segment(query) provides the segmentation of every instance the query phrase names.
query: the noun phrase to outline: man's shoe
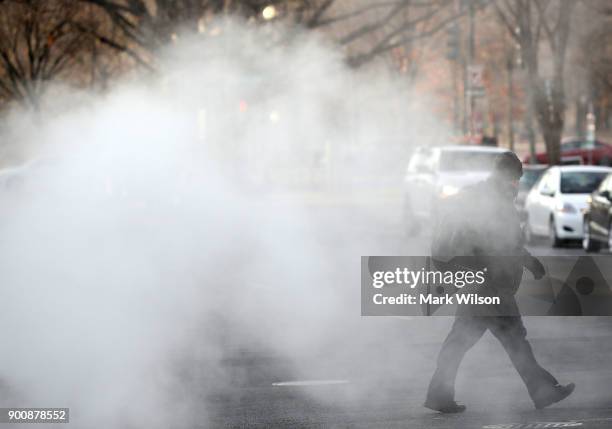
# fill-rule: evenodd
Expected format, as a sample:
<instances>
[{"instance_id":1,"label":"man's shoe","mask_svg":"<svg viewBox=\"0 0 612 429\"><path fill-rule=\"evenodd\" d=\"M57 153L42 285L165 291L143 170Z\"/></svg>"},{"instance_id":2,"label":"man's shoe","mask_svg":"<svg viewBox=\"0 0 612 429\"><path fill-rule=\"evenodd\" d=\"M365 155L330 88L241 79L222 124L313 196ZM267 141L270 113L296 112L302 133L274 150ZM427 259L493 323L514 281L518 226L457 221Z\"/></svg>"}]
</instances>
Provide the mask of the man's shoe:
<instances>
[{"instance_id":1,"label":"man's shoe","mask_svg":"<svg viewBox=\"0 0 612 429\"><path fill-rule=\"evenodd\" d=\"M424 405L425 407L438 412L446 414L459 413L464 412L466 409L465 405L459 404L454 401L450 401L441 403L427 400Z\"/></svg>"},{"instance_id":2,"label":"man's shoe","mask_svg":"<svg viewBox=\"0 0 612 429\"><path fill-rule=\"evenodd\" d=\"M534 404L536 409L541 409L558 402L564 399L570 395L574 391L575 387L575 383L570 383L564 386L562 385L557 385L552 387L552 389L540 394L537 394L533 399Z\"/></svg>"}]
</instances>

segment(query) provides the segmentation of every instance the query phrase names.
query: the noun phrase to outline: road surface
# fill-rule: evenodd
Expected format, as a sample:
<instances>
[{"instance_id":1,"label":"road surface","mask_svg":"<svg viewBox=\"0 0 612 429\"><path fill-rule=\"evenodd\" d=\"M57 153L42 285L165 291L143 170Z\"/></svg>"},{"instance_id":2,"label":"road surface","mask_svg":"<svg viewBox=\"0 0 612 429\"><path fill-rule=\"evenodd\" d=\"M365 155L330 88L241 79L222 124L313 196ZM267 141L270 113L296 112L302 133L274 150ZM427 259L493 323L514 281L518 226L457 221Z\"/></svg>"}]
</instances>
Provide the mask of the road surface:
<instances>
[{"instance_id":1,"label":"road surface","mask_svg":"<svg viewBox=\"0 0 612 429\"><path fill-rule=\"evenodd\" d=\"M327 265L333 259L338 272L347 273L325 287L336 287L352 295L347 301L349 308L338 309L338 319L328 327L334 334L321 333L321 343L310 340L311 348L299 353L285 353L283 348L244 342L227 351L223 363L228 381L217 390L207 391L205 400L207 423L201 427L292 427L435 428L487 428L491 429L576 427L594 429L612 428L612 318L598 317L569 318L531 317L525 321L537 358L562 382L574 381L577 385L575 393L565 401L547 409L538 411L534 409L519 378L501 347L489 333L466 357L458 380L457 398L469 407L464 414L447 416L432 412L422 407L426 386L434 369L436 354L453 319L444 317L424 318L368 318L359 316L359 300L358 268L360 255L399 255L424 254L428 241L427 230L412 239L402 236L397 206L354 207L330 205L307 206L308 217L317 227L316 240ZM561 249L551 249L542 243L531 248L536 255L575 255L583 253L578 245Z\"/></svg>"}]
</instances>

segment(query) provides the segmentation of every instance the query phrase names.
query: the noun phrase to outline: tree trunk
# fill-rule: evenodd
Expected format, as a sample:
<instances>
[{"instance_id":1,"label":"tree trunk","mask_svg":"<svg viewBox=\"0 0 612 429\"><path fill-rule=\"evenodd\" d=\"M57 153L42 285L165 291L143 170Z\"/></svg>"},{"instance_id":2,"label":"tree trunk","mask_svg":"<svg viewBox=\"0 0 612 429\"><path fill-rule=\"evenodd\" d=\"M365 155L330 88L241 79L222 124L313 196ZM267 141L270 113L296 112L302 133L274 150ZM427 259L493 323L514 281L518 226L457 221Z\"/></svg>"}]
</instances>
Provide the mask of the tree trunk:
<instances>
[{"instance_id":1,"label":"tree trunk","mask_svg":"<svg viewBox=\"0 0 612 429\"><path fill-rule=\"evenodd\" d=\"M537 120L545 143L548 161L549 165L557 165L561 163L561 153L560 146L564 125L565 106L563 82L559 77L555 78L547 83L544 79L537 77L532 80L531 87L534 95L533 99Z\"/></svg>"}]
</instances>

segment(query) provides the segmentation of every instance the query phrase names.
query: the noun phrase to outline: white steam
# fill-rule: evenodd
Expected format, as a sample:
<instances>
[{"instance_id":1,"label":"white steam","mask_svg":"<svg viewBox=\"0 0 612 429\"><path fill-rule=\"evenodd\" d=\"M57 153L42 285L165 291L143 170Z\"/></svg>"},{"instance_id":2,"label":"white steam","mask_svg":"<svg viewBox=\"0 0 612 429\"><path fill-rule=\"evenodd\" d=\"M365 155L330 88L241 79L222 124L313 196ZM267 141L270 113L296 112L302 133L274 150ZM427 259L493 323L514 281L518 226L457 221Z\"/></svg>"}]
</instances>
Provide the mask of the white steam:
<instances>
[{"instance_id":1,"label":"white steam","mask_svg":"<svg viewBox=\"0 0 612 429\"><path fill-rule=\"evenodd\" d=\"M13 154L22 150L30 161L18 172L24 183L2 191L0 231L0 280L4 307L0 313L2 402L6 406L69 406L74 427L187 427L206 424L208 414L206 394L225 388L229 376L221 361L234 348L254 342L291 358L347 334L338 326L359 315L358 252L344 253L340 242L323 246L314 239L316 224L293 198L278 197L288 186L342 189L359 187L381 174L405 164L410 145L430 143L422 137L443 138L444 130L430 126L433 122L399 80L374 69L357 73L345 68L340 53L310 33L298 34L281 27L250 28L246 23L218 22L221 34L182 38L164 51L160 75L124 83L102 97L56 90L40 114L12 113L3 134L20 138L7 146Z\"/></svg>"}]
</instances>

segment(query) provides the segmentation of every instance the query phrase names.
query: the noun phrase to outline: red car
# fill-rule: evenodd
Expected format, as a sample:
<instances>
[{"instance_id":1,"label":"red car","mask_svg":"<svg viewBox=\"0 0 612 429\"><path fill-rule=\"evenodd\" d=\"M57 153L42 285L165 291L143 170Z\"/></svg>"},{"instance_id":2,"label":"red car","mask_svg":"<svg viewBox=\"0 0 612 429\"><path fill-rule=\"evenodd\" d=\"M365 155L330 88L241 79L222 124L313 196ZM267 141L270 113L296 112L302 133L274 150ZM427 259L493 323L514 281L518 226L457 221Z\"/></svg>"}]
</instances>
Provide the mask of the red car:
<instances>
[{"instance_id":1,"label":"red car","mask_svg":"<svg viewBox=\"0 0 612 429\"><path fill-rule=\"evenodd\" d=\"M561 156L563 160L573 161L580 158L583 165L593 165L612 166L612 145L596 140L594 148L590 149L587 141L575 139L564 141L561 145ZM547 153L536 153L536 159L538 164L548 164ZM525 163L530 163L530 157L529 155L523 159Z\"/></svg>"}]
</instances>

